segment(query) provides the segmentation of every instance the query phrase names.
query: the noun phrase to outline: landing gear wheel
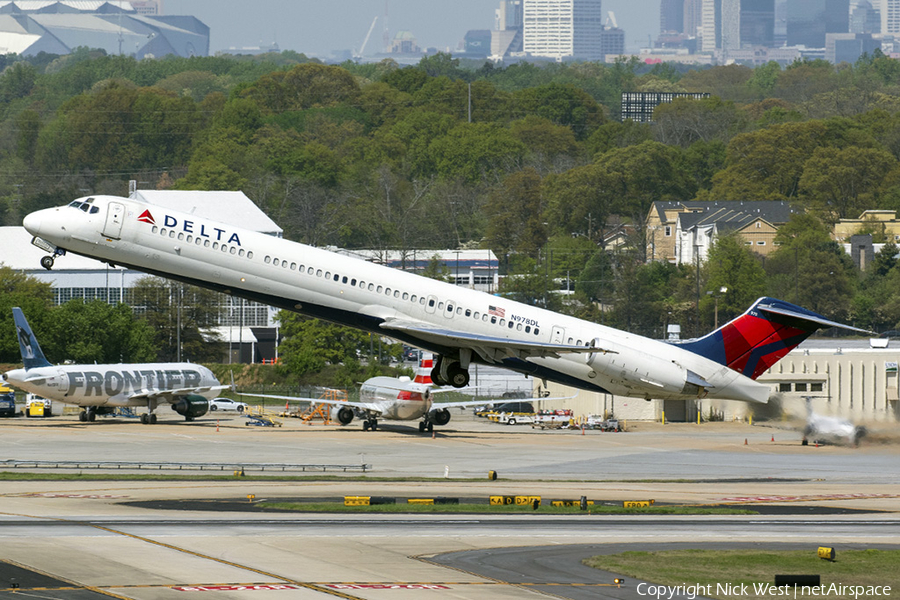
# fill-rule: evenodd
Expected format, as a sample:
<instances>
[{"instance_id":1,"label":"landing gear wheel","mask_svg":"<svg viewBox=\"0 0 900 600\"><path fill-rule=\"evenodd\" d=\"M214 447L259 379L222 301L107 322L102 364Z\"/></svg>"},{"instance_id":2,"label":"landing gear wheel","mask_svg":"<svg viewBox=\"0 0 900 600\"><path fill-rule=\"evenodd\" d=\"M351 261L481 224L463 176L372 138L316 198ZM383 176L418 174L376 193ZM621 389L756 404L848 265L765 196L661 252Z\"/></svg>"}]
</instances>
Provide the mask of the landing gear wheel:
<instances>
[{"instance_id":1,"label":"landing gear wheel","mask_svg":"<svg viewBox=\"0 0 900 600\"><path fill-rule=\"evenodd\" d=\"M87 422L88 418L86 411L81 411L79 414L79 421L83 422Z\"/></svg>"},{"instance_id":2,"label":"landing gear wheel","mask_svg":"<svg viewBox=\"0 0 900 600\"><path fill-rule=\"evenodd\" d=\"M149 424L149 418L148 414L142 414L140 418L141 423L144 424Z\"/></svg>"},{"instance_id":3,"label":"landing gear wheel","mask_svg":"<svg viewBox=\"0 0 900 600\"><path fill-rule=\"evenodd\" d=\"M426 427L426 428L428 432L433 432L434 426L434 424L430 422L429 422Z\"/></svg>"},{"instance_id":4,"label":"landing gear wheel","mask_svg":"<svg viewBox=\"0 0 900 600\"><path fill-rule=\"evenodd\" d=\"M426 423L423 421L424 422L419 422L418 426L419 428L419 432L422 433L425 431L426 427Z\"/></svg>"},{"instance_id":5,"label":"landing gear wheel","mask_svg":"<svg viewBox=\"0 0 900 600\"><path fill-rule=\"evenodd\" d=\"M449 385L458 388L466 387L469 383L469 374L467 370L460 367L458 363L455 363L448 368Z\"/></svg>"},{"instance_id":6,"label":"landing gear wheel","mask_svg":"<svg viewBox=\"0 0 900 600\"><path fill-rule=\"evenodd\" d=\"M370 427L370 422L368 421L364 421L362 426L363 430L364 431L368 431Z\"/></svg>"},{"instance_id":7,"label":"landing gear wheel","mask_svg":"<svg viewBox=\"0 0 900 600\"><path fill-rule=\"evenodd\" d=\"M157 417L155 413L151 413L149 416L149 423L151 424L155 424L157 421Z\"/></svg>"},{"instance_id":8,"label":"landing gear wheel","mask_svg":"<svg viewBox=\"0 0 900 600\"><path fill-rule=\"evenodd\" d=\"M47 270L51 270L54 264L54 260L53 256L45 256L40 259L41 266Z\"/></svg>"},{"instance_id":9,"label":"landing gear wheel","mask_svg":"<svg viewBox=\"0 0 900 600\"><path fill-rule=\"evenodd\" d=\"M96 412L94 411L88 411L86 417L88 422L95 422L96 420Z\"/></svg>"},{"instance_id":10,"label":"landing gear wheel","mask_svg":"<svg viewBox=\"0 0 900 600\"><path fill-rule=\"evenodd\" d=\"M370 422L370 426L372 431L375 431L377 428L377 419L371 419Z\"/></svg>"}]
</instances>

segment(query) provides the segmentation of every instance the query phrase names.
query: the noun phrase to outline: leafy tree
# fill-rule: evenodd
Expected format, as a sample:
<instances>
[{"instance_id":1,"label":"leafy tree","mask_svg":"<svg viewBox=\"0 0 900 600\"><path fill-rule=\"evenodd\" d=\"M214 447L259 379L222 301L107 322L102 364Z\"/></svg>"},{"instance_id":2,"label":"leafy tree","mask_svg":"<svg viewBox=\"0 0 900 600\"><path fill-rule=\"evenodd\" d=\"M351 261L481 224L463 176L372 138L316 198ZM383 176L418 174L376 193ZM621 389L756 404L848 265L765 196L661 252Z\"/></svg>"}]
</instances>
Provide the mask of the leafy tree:
<instances>
[{"instance_id":1,"label":"leafy tree","mask_svg":"<svg viewBox=\"0 0 900 600\"><path fill-rule=\"evenodd\" d=\"M877 206L878 193L889 174L899 166L897 160L885 149L850 147L841 149L817 148L805 164L799 183L802 199L826 221L832 223L840 219L857 215L868 206Z\"/></svg>"},{"instance_id":2,"label":"leafy tree","mask_svg":"<svg viewBox=\"0 0 900 600\"><path fill-rule=\"evenodd\" d=\"M656 140L666 144L687 147L696 142L727 141L744 126L745 117L736 107L733 102L724 102L717 97L702 99L676 98L673 102L661 104L654 109L654 136Z\"/></svg>"},{"instance_id":3,"label":"leafy tree","mask_svg":"<svg viewBox=\"0 0 900 600\"><path fill-rule=\"evenodd\" d=\"M737 135L728 144L725 169L713 175L711 197L724 200L773 199L790 199L797 195L806 160L820 146L825 145L828 130L823 122L815 121L802 123L787 123L748 133Z\"/></svg>"},{"instance_id":4,"label":"leafy tree","mask_svg":"<svg viewBox=\"0 0 900 600\"><path fill-rule=\"evenodd\" d=\"M114 306L99 300L87 302L76 298L52 310L52 318L45 322L46 332L40 342L49 361L59 363L68 360L78 363L92 363L148 362L155 358L154 337L149 325L136 319L130 307L121 303Z\"/></svg>"},{"instance_id":5,"label":"leafy tree","mask_svg":"<svg viewBox=\"0 0 900 600\"><path fill-rule=\"evenodd\" d=\"M181 359L196 362L215 362L221 355L221 348L215 344L219 341L213 330L218 324L221 311L221 295L213 291L155 277L143 277L132 288L131 304L135 307L141 321L147 324L153 333L154 346L156 350L156 361L176 361L178 354L178 341L181 341Z\"/></svg>"},{"instance_id":6,"label":"leafy tree","mask_svg":"<svg viewBox=\"0 0 900 600\"><path fill-rule=\"evenodd\" d=\"M294 375L300 376L319 371L328 364L335 365L349 363L350 369L358 366L357 357L369 353L372 341L369 334L360 330L305 317L281 310L276 317L280 324L283 340L279 347L280 362ZM385 349L389 356L399 356L401 344L391 344Z\"/></svg>"},{"instance_id":7,"label":"leafy tree","mask_svg":"<svg viewBox=\"0 0 900 600\"><path fill-rule=\"evenodd\" d=\"M39 340L43 340L44 327L50 308L53 296L51 285L0 263L0 324L0 362L17 363L21 360L21 356L17 336L13 324L12 307L20 307Z\"/></svg>"},{"instance_id":8,"label":"leafy tree","mask_svg":"<svg viewBox=\"0 0 900 600\"><path fill-rule=\"evenodd\" d=\"M334 106L341 103L353 103L359 95L359 86L349 72L339 67L313 63L298 64L288 71L278 71L262 76L255 82L241 91L240 95L253 101L258 105L264 114L276 114L291 110L301 110L315 107Z\"/></svg>"},{"instance_id":9,"label":"leafy tree","mask_svg":"<svg viewBox=\"0 0 900 600\"><path fill-rule=\"evenodd\" d=\"M711 315L717 302L719 317L718 321L720 325L744 312L755 300L766 294L766 274L759 256L750 250L737 235L720 235L711 248L706 262L705 293L701 297L701 312ZM720 292L724 287L727 292Z\"/></svg>"},{"instance_id":10,"label":"leafy tree","mask_svg":"<svg viewBox=\"0 0 900 600\"><path fill-rule=\"evenodd\" d=\"M533 114L549 120L557 124L566 126L572 129L577 139L584 140L598 127L606 121L602 108L590 95L571 84L562 85L553 83L516 92L513 96L517 112L524 115Z\"/></svg>"},{"instance_id":11,"label":"leafy tree","mask_svg":"<svg viewBox=\"0 0 900 600\"><path fill-rule=\"evenodd\" d=\"M448 178L459 177L469 182L475 182L490 176L509 167L521 157L525 150L525 146L513 137L507 130L494 125L476 123L456 125L445 135L433 141L428 150L431 161L435 166L436 176Z\"/></svg>"},{"instance_id":12,"label":"leafy tree","mask_svg":"<svg viewBox=\"0 0 900 600\"><path fill-rule=\"evenodd\" d=\"M836 320L847 319L856 279L850 259L830 236L830 229L820 220L811 214L794 214L788 223L779 229L775 241L779 248L767 257L765 268L767 273L770 295L787 300Z\"/></svg>"},{"instance_id":13,"label":"leafy tree","mask_svg":"<svg viewBox=\"0 0 900 600\"><path fill-rule=\"evenodd\" d=\"M654 139L650 124L636 122L629 119L625 122L615 121L609 121L599 126L588 138L584 143L590 155L595 157L599 154L603 154L613 149L639 144Z\"/></svg>"},{"instance_id":14,"label":"leafy tree","mask_svg":"<svg viewBox=\"0 0 900 600\"><path fill-rule=\"evenodd\" d=\"M536 258L538 251L547 240L546 228L543 222L543 202L541 177L533 168L508 175L490 194L485 209L488 220L486 239L489 246L501 257L507 257L512 252L521 253Z\"/></svg>"},{"instance_id":15,"label":"leafy tree","mask_svg":"<svg viewBox=\"0 0 900 600\"><path fill-rule=\"evenodd\" d=\"M531 154L538 155L551 159L561 156L573 156L576 152L576 142L574 134L570 128L554 124L548 120L533 115L529 115L523 119L510 123L510 133L523 144Z\"/></svg>"}]
</instances>

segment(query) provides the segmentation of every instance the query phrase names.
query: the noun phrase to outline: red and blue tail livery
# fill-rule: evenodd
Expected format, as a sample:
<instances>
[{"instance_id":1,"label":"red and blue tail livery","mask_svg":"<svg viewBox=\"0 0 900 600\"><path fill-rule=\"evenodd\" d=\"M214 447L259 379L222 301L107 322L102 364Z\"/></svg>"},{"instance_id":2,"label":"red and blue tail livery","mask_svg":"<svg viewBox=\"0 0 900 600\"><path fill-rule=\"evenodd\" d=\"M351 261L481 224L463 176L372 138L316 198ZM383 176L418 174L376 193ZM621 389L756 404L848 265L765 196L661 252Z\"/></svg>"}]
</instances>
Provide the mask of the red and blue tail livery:
<instances>
[{"instance_id":1,"label":"red and blue tail livery","mask_svg":"<svg viewBox=\"0 0 900 600\"><path fill-rule=\"evenodd\" d=\"M839 327L865 333L862 329L853 328L829 320L818 314L787 302L767 297L759 299L744 313L715 331L701 338L680 343L679 346L730 368L754 380L818 329Z\"/></svg>"}]
</instances>

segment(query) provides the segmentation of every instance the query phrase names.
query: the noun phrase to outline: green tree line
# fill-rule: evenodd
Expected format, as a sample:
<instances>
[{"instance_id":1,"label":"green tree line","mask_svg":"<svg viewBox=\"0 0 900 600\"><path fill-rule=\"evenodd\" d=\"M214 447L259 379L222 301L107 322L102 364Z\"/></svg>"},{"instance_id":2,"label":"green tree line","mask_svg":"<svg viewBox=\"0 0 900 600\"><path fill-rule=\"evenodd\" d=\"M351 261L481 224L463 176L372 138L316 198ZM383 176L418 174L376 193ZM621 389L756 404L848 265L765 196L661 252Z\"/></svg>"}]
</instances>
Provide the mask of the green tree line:
<instances>
[{"instance_id":1,"label":"green tree line","mask_svg":"<svg viewBox=\"0 0 900 600\"><path fill-rule=\"evenodd\" d=\"M884 330L900 326L894 258L885 251L876 270L858 273L828 234L834 221L871 209L900 210L900 63L877 52L850 65L803 59L785 67L773 62L755 68L738 65L698 68L624 60L609 64L591 63L494 65L437 54L406 68L392 62L328 65L292 52L254 57L207 57L140 60L81 49L68 56L0 57L0 220L16 226L25 213L91 193L125 194L129 178L146 188L242 190L284 229L286 237L311 244L388 249L490 247L501 259L507 295L645 334L660 335L668 322L679 322L689 332L703 332L718 320L733 316L760 294L776 295L860 326ZM777 250L764 261L725 235L702 268L646 263L644 223L652 202L663 200L787 200L805 212L788 226ZM708 100L678 100L657 107L652 124L620 122L621 93L628 91L709 92ZM605 248L605 240L616 231L628 231L631 238L623 247ZM712 292L728 287L725 298Z\"/></svg>"}]
</instances>

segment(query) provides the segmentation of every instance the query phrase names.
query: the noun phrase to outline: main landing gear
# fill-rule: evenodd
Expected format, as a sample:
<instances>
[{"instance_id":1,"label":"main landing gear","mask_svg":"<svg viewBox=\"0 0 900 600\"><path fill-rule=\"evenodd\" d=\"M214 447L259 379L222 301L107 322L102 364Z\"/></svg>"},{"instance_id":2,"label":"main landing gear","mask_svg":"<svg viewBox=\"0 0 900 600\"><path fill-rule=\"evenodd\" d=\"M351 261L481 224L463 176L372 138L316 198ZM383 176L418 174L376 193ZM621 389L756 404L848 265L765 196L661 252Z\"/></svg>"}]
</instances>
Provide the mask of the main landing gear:
<instances>
[{"instance_id":1,"label":"main landing gear","mask_svg":"<svg viewBox=\"0 0 900 600\"><path fill-rule=\"evenodd\" d=\"M469 384L468 361L465 361L465 366L463 366L463 361L453 360L439 355L435 360L435 364L431 372L431 377L432 381L435 385L444 386L449 385L453 387L460 388L465 387Z\"/></svg>"},{"instance_id":2,"label":"main landing gear","mask_svg":"<svg viewBox=\"0 0 900 600\"><path fill-rule=\"evenodd\" d=\"M79 421L84 422L94 422L96 419L96 411L95 407L85 407L79 414Z\"/></svg>"},{"instance_id":3,"label":"main landing gear","mask_svg":"<svg viewBox=\"0 0 900 600\"><path fill-rule=\"evenodd\" d=\"M420 433L433 432L434 425L431 421L427 422L423 421L418 424Z\"/></svg>"},{"instance_id":4,"label":"main landing gear","mask_svg":"<svg viewBox=\"0 0 900 600\"><path fill-rule=\"evenodd\" d=\"M369 431L370 429L374 432L377 428L377 419L373 418L363 421L363 431Z\"/></svg>"},{"instance_id":5,"label":"main landing gear","mask_svg":"<svg viewBox=\"0 0 900 600\"><path fill-rule=\"evenodd\" d=\"M152 400L148 400L148 412L141 415L140 419L142 424L155 424L157 421L157 417L154 411L157 407L157 404L155 400L151 399Z\"/></svg>"}]
</instances>

